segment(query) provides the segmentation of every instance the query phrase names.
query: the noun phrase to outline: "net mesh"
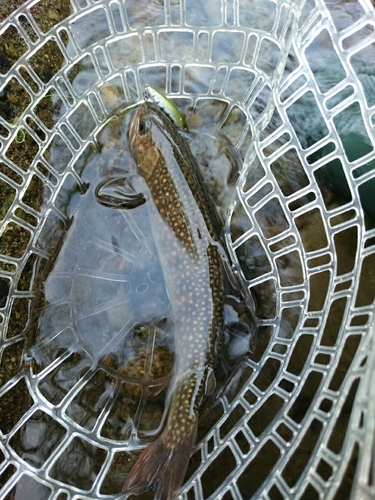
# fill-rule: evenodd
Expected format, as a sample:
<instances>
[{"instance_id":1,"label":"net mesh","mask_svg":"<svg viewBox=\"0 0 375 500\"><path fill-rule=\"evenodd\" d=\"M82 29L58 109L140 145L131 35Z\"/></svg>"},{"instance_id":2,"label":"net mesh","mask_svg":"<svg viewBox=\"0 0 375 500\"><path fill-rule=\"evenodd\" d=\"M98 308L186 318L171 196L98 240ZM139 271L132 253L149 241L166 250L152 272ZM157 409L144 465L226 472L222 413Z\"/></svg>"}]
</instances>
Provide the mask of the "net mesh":
<instances>
[{"instance_id":1,"label":"net mesh","mask_svg":"<svg viewBox=\"0 0 375 500\"><path fill-rule=\"evenodd\" d=\"M0 407L0 497L51 499L115 498L123 481L118 465L124 442L102 436L116 398L106 393L103 378L114 376L102 366L90 371L90 359L84 352L73 360L62 352L41 372L19 368L22 361L24 319L36 291L29 290L34 261L50 257L49 239L50 229L68 221L61 198L74 184L82 185L82 168L106 119L120 106L140 99L146 83L198 113L213 98L225 106L214 127L229 137L245 160L227 224L227 239L241 275L258 301L259 332L232 385L215 409L214 424L202 427L181 493L182 499L374 498L375 354L374 338L375 246L373 195L375 184L375 10L370 1L258 1L244 0L199 2L194 0L152 2L73 0L56 5L48 0L32 0L7 13L0 25L0 149L0 186L2 193L0 259L0 324L1 328ZM98 401L90 401L91 387L103 384L103 397ZM83 393L86 406L77 410L74 399ZM70 365L82 367L71 378Z\"/></svg>"}]
</instances>

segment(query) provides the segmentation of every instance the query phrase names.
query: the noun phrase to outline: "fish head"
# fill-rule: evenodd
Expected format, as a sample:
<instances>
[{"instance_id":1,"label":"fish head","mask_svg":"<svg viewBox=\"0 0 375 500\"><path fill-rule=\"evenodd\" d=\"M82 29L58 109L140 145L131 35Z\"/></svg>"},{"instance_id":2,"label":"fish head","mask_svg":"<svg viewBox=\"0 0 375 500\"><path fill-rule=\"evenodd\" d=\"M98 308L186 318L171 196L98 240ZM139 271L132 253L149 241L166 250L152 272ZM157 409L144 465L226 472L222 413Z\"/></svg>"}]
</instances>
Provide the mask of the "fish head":
<instances>
[{"instance_id":1,"label":"fish head","mask_svg":"<svg viewBox=\"0 0 375 500\"><path fill-rule=\"evenodd\" d=\"M155 172L161 152L158 146L158 137L161 135L160 126L157 122L158 117L153 105L148 103L143 103L138 108L134 115L130 125L129 140L131 153L137 165L138 173L147 180L153 176Z\"/></svg>"}]
</instances>

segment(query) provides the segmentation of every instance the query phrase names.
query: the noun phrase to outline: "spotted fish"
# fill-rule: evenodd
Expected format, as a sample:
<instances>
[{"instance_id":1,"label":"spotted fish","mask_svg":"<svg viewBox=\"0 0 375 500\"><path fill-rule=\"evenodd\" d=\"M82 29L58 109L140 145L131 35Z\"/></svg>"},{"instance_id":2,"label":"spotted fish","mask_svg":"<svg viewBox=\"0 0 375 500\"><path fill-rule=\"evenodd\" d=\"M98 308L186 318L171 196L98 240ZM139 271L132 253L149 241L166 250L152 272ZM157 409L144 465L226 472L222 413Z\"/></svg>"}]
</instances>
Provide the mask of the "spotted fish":
<instances>
[{"instance_id":1,"label":"spotted fish","mask_svg":"<svg viewBox=\"0 0 375 500\"><path fill-rule=\"evenodd\" d=\"M145 198L153 201L152 205L153 234L170 300L172 319L174 323L175 363L174 378L169 390L170 398L169 409L165 427L160 436L143 451L124 484L123 492L138 494L152 488L156 490L155 498L159 500L170 500L176 496L184 478L192 448L196 439L199 411L206 395L215 387L214 365L224 329L224 305L229 265L224 248L220 242L221 224L213 203L202 184L197 166L189 148L188 143L177 129L175 121L153 102L146 102L139 106L130 125L130 149L136 164L137 172L145 182ZM240 285L237 292L241 295Z\"/></svg>"}]
</instances>

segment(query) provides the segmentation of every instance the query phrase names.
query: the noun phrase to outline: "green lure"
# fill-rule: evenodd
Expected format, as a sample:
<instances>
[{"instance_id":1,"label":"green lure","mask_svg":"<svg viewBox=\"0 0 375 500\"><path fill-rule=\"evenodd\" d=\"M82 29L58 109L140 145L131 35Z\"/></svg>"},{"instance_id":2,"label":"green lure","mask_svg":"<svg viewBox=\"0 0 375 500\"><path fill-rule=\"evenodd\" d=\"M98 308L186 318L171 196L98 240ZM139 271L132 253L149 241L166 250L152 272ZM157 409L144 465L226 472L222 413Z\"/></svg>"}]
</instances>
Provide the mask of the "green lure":
<instances>
[{"instance_id":1,"label":"green lure","mask_svg":"<svg viewBox=\"0 0 375 500\"><path fill-rule=\"evenodd\" d=\"M187 131L188 127L184 116L178 109L169 99L159 92L147 84L144 91L144 100L147 102L151 102L166 114L172 121L177 128Z\"/></svg>"}]
</instances>

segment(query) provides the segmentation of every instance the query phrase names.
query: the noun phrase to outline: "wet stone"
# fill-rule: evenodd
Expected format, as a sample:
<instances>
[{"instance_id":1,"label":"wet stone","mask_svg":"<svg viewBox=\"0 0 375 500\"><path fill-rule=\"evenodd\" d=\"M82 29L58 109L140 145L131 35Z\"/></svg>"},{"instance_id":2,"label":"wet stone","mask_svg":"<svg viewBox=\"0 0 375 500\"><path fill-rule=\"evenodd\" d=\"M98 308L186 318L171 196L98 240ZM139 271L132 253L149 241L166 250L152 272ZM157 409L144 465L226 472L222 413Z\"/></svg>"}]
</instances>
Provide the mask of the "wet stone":
<instances>
[{"instance_id":1,"label":"wet stone","mask_svg":"<svg viewBox=\"0 0 375 500\"><path fill-rule=\"evenodd\" d=\"M44 462L48 459L51 454L61 442L66 432L65 428L63 427L49 415L39 410L30 416L30 417L10 440L10 445L23 460L34 467L41 468Z\"/></svg>"},{"instance_id":2,"label":"wet stone","mask_svg":"<svg viewBox=\"0 0 375 500\"><path fill-rule=\"evenodd\" d=\"M76 487L82 490L89 490L91 487L106 457L106 451L93 445L87 441L76 436L65 450L64 454L60 455L51 468L50 475L59 481Z\"/></svg>"}]
</instances>

